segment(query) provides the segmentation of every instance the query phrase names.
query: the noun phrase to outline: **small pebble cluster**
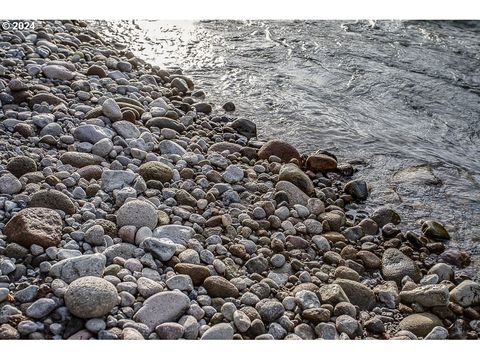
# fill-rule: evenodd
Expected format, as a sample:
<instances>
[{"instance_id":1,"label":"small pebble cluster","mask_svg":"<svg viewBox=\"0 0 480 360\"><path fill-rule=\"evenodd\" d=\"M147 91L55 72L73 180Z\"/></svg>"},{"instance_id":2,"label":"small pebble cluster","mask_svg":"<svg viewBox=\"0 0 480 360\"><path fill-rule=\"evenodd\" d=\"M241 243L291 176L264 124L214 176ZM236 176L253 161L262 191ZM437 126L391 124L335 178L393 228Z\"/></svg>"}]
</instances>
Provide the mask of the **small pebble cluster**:
<instances>
[{"instance_id":1,"label":"small pebble cluster","mask_svg":"<svg viewBox=\"0 0 480 360\"><path fill-rule=\"evenodd\" d=\"M456 271L469 264L469 254L447 247L450 236L442 224L432 219L425 221L417 232L401 232L399 213L386 205L369 214L360 205L368 198L368 185L355 174L354 166L324 151L304 155L282 139L258 140L255 122L237 116L232 101L218 108L207 102L205 93L180 71L168 71L145 63L130 52L100 38L84 21L47 21L33 30L0 32L0 339L477 339L480 333L480 285Z\"/></svg>"}]
</instances>

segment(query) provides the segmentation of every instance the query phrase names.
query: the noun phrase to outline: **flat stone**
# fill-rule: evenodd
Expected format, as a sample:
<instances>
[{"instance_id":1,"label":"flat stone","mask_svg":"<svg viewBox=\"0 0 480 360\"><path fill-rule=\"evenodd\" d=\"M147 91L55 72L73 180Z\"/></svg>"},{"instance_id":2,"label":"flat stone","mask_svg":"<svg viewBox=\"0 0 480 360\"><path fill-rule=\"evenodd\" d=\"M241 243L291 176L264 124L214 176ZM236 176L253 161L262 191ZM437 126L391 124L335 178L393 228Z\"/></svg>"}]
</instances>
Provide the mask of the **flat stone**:
<instances>
[{"instance_id":1,"label":"flat stone","mask_svg":"<svg viewBox=\"0 0 480 360\"><path fill-rule=\"evenodd\" d=\"M171 140L162 140L159 144L159 146L161 154L172 154L182 156L186 153L186 151L183 147Z\"/></svg>"},{"instance_id":2,"label":"flat stone","mask_svg":"<svg viewBox=\"0 0 480 360\"><path fill-rule=\"evenodd\" d=\"M174 225L166 225L160 226L154 229L153 233L153 237L160 238L167 238L177 244L186 245L187 241L191 239L195 235L195 231L193 228L185 226L172 224Z\"/></svg>"},{"instance_id":3,"label":"flat stone","mask_svg":"<svg viewBox=\"0 0 480 360\"><path fill-rule=\"evenodd\" d=\"M135 139L139 137L140 135L140 131L137 126L128 121L117 121L112 124L113 129L122 137L125 139Z\"/></svg>"},{"instance_id":4,"label":"flat stone","mask_svg":"<svg viewBox=\"0 0 480 360\"><path fill-rule=\"evenodd\" d=\"M161 261L165 262L170 260L174 255L176 251L176 245L170 239L166 238L162 238L148 237L142 243L142 245L146 251L150 252L153 256Z\"/></svg>"},{"instance_id":5,"label":"flat stone","mask_svg":"<svg viewBox=\"0 0 480 360\"><path fill-rule=\"evenodd\" d=\"M256 125L253 121L246 119L242 118L240 119L236 119L236 120L232 122L231 127L236 130L239 134L244 136L249 139L257 136L257 129Z\"/></svg>"},{"instance_id":6,"label":"flat stone","mask_svg":"<svg viewBox=\"0 0 480 360\"><path fill-rule=\"evenodd\" d=\"M350 301L340 285L336 284L327 284L322 286L321 286L319 291L321 300L324 303L335 305L341 302L350 302Z\"/></svg>"},{"instance_id":7,"label":"flat stone","mask_svg":"<svg viewBox=\"0 0 480 360\"><path fill-rule=\"evenodd\" d=\"M269 266L269 263L267 259L261 256L257 256L249 259L245 264L246 270L250 273L259 273L259 274L267 270Z\"/></svg>"},{"instance_id":8,"label":"flat stone","mask_svg":"<svg viewBox=\"0 0 480 360\"><path fill-rule=\"evenodd\" d=\"M90 142L88 143L94 144L103 139L110 139L114 136L114 132L107 128L96 125L90 124L84 124L86 125L81 125L74 129L73 136L79 141Z\"/></svg>"},{"instance_id":9,"label":"flat stone","mask_svg":"<svg viewBox=\"0 0 480 360\"><path fill-rule=\"evenodd\" d=\"M166 284L169 289L174 290L176 289L181 291L185 291L189 292L193 290L193 286L192 279L187 275L174 275L166 280Z\"/></svg>"},{"instance_id":10,"label":"flat stone","mask_svg":"<svg viewBox=\"0 0 480 360\"><path fill-rule=\"evenodd\" d=\"M450 300L464 307L467 307L480 305L480 284L476 282L469 280L465 280L458 285L450 292Z\"/></svg>"},{"instance_id":11,"label":"flat stone","mask_svg":"<svg viewBox=\"0 0 480 360\"><path fill-rule=\"evenodd\" d=\"M223 178L226 182L231 184L240 182L244 177L244 172L242 168L236 165L229 165L226 169L222 176Z\"/></svg>"},{"instance_id":12,"label":"flat stone","mask_svg":"<svg viewBox=\"0 0 480 360\"><path fill-rule=\"evenodd\" d=\"M174 130L180 133L184 132L186 130L185 126L181 123L175 120L165 117L155 117L147 121L145 125L150 128L151 127L156 127L160 129L167 128Z\"/></svg>"},{"instance_id":13,"label":"flat stone","mask_svg":"<svg viewBox=\"0 0 480 360\"><path fill-rule=\"evenodd\" d=\"M77 172L80 176L82 178L88 181L92 179L96 179L97 180L101 178L103 172L103 168L101 166L95 165L90 165L81 168L77 170Z\"/></svg>"},{"instance_id":14,"label":"flat stone","mask_svg":"<svg viewBox=\"0 0 480 360\"><path fill-rule=\"evenodd\" d=\"M380 227L382 227L387 224L390 223L397 225L399 224L401 220L399 214L394 210L390 208L386 207L381 207L374 211L371 217L378 225Z\"/></svg>"},{"instance_id":15,"label":"flat stone","mask_svg":"<svg viewBox=\"0 0 480 360\"><path fill-rule=\"evenodd\" d=\"M20 339L20 335L18 331L15 328L8 324L3 324L1 325L0 326L0 340L16 340Z\"/></svg>"},{"instance_id":16,"label":"flat stone","mask_svg":"<svg viewBox=\"0 0 480 360\"><path fill-rule=\"evenodd\" d=\"M57 306L56 302L52 299L46 298L41 298L43 299L39 299L33 303L28 307L26 311L26 315L31 318L38 319L45 317L53 311Z\"/></svg>"},{"instance_id":17,"label":"flat stone","mask_svg":"<svg viewBox=\"0 0 480 360\"><path fill-rule=\"evenodd\" d=\"M80 168L91 165L97 165L101 164L104 160L103 158L97 155L86 153L71 151L63 153L58 159L64 164L68 164L73 166L77 168Z\"/></svg>"},{"instance_id":18,"label":"flat stone","mask_svg":"<svg viewBox=\"0 0 480 360\"><path fill-rule=\"evenodd\" d=\"M449 334L447 329L441 326L435 326L430 332L430 333L425 336L425 340L443 340L447 339Z\"/></svg>"},{"instance_id":19,"label":"flat stone","mask_svg":"<svg viewBox=\"0 0 480 360\"><path fill-rule=\"evenodd\" d=\"M185 312L190 307L190 299L184 294L178 291L166 291L154 295L145 300L142 307L137 311L133 318L135 321L140 322L148 326L151 331L152 331L159 325L164 323L177 321Z\"/></svg>"},{"instance_id":20,"label":"flat stone","mask_svg":"<svg viewBox=\"0 0 480 360\"><path fill-rule=\"evenodd\" d=\"M448 288L446 285L435 284L433 285L424 285L414 289L400 292L400 298L401 302L406 304L410 304L414 302L419 304L424 307L447 306L449 301L449 296L450 296Z\"/></svg>"},{"instance_id":21,"label":"flat stone","mask_svg":"<svg viewBox=\"0 0 480 360\"><path fill-rule=\"evenodd\" d=\"M108 247L104 250L103 254L106 258L108 263L112 262L115 257L121 257L125 259L133 258L135 253L138 248L134 245L129 243L120 243Z\"/></svg>"},{"instance_id":22,"label":"flat stone","mask_svg":"<svg viewBox=\"0 0 480 360\"><path fill-rule=\"evenodd\" d=\"M367 184L364 180L358 179L357 180L353 180L345 184L344 188L344 192L350 195L356 200L363 201L367 199L368 197L368 188Z\"/></svg>"},{"instance_id":23,"label":"flat stone","mask_svg":"<svg viewBox=\"0 0 480 360\"><path fill-rule=\"evenodd\" d=\"M155 281L145 277L140 277L137 281L137 288L140 295L146 299L155 294L160 292L164 289L163 288L160 284Z\"/></svg>"},{"instance_id":24,"label":"flat stone","mask_svg":"<svg viewBox=\"0 0 480 360\"><path fill-rule=\"evenodd\" d=\"M33 108L34 105L43 103L44 102L55 106L61 104L65 104L66 106L66 102L55 95L54 94L46 93L35 94L30 100L29 103L30 108Z\"/></svg>"},{"instance_id":25,"label":"flat stone","mask_svg":"<svg viewBox=\"0 0 480 360\"><path fill-rule=\"evenodd\" d=\"M242 149L242 146L238 144L229 142L220 142L211 145L208 150L208 152L216 152L220 153L224 151L229 151L231 154L236 153L240 153Z\"/></svg>"},{"instance_id":26,"label":"flat stone","mask_svg":"<svg viewBox=\"0 0 480 360\"><path fill-rule=\"evenodd\" d=\"M448 232L442 224L438 222L431 220L426 220L422 225L421 230L423 235L432 240L441 242L446 241L450 239L450 236Z\"/></svg>"},{"instance_id":27,"label":"flat stone","mask_svg":"<svg viewBox=\"0 0 480 360\"><path fill-rule=\"evenodd\" d=\"M49 272L52 277L59 278L68 283L70 283L79 278L87 276L92 276L101 277L106 265L106 257L102 254L88 254L62 260L52 266Z\"/></svg>"},{"instance_id":28,"label":"flat stone","mask_svg":"<svg viewBox=\"0 0 480 360\"><path fill-rule=\"evenodd\" d=\"M193 106L195 108L197 112L201 112L207 114L211 113L212 111L212 106L209 104L204 102L200 102L198 103L194 103Z\"/></svg>"},{"instance_id":29,"label":"flat stone","mask_svg":"<svg viewBox=\"0 0 480 360\"><path fill-rule=\"evenodd\" d=\"M348 335L351 339L355 338L359 331L359 325L357 321L355 319L348 315L341 315L336 318L336 327L339 333L344 333Z\"/></svg>"},{"instance_id":30,"label":"flat stone","mask_svg":"<svg viewBox=\"0 0 480 360\"><path fill-rule=\"evenodd\" d=\"M96 155L103 157L107 157L113 149L114 146L112 141L109 139L102 139L95 143L91 149L91 152Z\"/></svg>"},{"instance_id":31,"label":"flat stone","mask_svg":"<svg viewBox=\"0 0 480 360\"><path fill-rule=\"evenodd\" d=\"M75 77L75 73L74 73L63 66L59 65L45 65L47 66L43 66L42 71L43 73L47 78L61 80L71 80Z\"/></svg>"},{"instance_id":32,"label":"flat stone","mask_svg":"<svg viewBox=\"0 0 480 360\"><path fill-rule=\"evenodd\" d=\"M101 178L101 184L102 190L106 192L110 192L116 189L122 189L129 185L133 182L137 175L131 171L125 170L107 170L109 169L103 171Z\"/></svg>"},{"instance_id":33,"label":"flat stone","mask_svg":"<svg viewBox=\"0 0 480 360\"><path fill-rule=\"evenodd\" d=\"M29 247L34 244L39 245L45 248L52 246L56 246L61 240L63 223L59 214L55 211L47 208L36 207L34 208L27 208L22 210L9 220L4 229L4 233L9 241L14 242L26 247Z\"/></svg>"}]
</instances>

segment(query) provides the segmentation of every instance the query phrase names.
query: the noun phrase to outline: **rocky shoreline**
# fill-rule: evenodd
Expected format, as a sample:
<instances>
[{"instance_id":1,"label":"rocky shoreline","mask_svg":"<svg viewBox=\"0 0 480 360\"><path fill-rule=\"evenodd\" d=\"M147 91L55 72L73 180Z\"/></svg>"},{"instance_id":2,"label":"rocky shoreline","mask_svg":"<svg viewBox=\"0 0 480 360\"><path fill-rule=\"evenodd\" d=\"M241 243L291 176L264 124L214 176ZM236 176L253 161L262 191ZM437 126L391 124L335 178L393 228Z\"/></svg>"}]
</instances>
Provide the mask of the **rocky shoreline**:
<instances>
[{"instance_id":1,"label":"rocky shoreline","mask_svg":"<svg viewBox=\"0 0 480 360\"><path fill-rule=\"evenodd\" d=\"M81 21L50 21L33 30L0 32L0 339L454 339L477 339L480 333L480 285L455 271L470 262L468 254L444 246L450 235L438 221L425 221L417 232L400 232L400 215L386 206L368 215L358 210L358 204L368 198L368 185L360 179L351 180L355 167L327 152L301 154L284 140L257 140L255 123L237 116L233 102L215 108L187 76L148 65L127 51L115 49Z\"/></svg>"}]
</instances>

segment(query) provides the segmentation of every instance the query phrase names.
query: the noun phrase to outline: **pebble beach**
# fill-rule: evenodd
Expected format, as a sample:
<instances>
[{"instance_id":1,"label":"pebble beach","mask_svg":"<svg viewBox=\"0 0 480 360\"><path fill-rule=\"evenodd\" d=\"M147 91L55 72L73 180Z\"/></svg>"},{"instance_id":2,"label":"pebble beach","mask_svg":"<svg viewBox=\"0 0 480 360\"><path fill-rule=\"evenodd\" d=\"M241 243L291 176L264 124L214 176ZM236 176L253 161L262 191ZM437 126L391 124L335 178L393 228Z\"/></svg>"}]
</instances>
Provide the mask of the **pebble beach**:
<instances>
[{"instance_id":1,"label":"pebble beach","mask_svg":"<svg viewBox=\"0 0 480 360\"><path fill-rule=\"evenodd\" d=\"M480 332L480 285L460 270L471 263L468 252L449 247L450 235L441 219L427 219L414 231L401 231L402 215L386 204L368 213L359 209L371 190L354 163L323 150L302 154L286 140L257 137L256 119L243 117L235 107L235 99L220 105L209 102L208 89L197 89L189 74L148 64L124 47L103 39L85 21L42 21L34 29L0 31L0 339L153 340L166 339L239 340L478 339Z\"/></svg>"}]
</instances>

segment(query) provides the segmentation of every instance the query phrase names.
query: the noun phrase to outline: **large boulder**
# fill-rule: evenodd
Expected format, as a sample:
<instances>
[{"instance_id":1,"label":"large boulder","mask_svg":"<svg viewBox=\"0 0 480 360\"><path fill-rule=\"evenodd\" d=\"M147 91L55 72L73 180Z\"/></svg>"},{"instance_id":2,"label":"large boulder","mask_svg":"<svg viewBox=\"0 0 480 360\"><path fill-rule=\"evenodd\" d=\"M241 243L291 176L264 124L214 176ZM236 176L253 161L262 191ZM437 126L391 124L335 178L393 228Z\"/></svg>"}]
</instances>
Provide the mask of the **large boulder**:
<instances>
[{"instance_id":1,"label":"large boulder","mask_svg":"<svg viewBox=\"0 0 480 360\"><path fill-rule=\"evenodd\" d=\"M19 212L9 220L3 231L9 241L17 243L28 248L34 244L39 245L45 248L58 245L61 239L62 233L62 219L58 213L51 209L39 207L25 208Z\"/></svg>"},{"instance_id":2,"label":"large boulder","mask_svg":"<svg viewBox=\"0 0 480 360\"><path fill-rule=\"evenodd\" d=\"M118 303L118 293L114 285L102 278L89 276L86 276L73 281L68 287L64 297L66 307L74 315L80 318L94 318L101 317L109 313Z\"/></svg>"}]
</instances>

